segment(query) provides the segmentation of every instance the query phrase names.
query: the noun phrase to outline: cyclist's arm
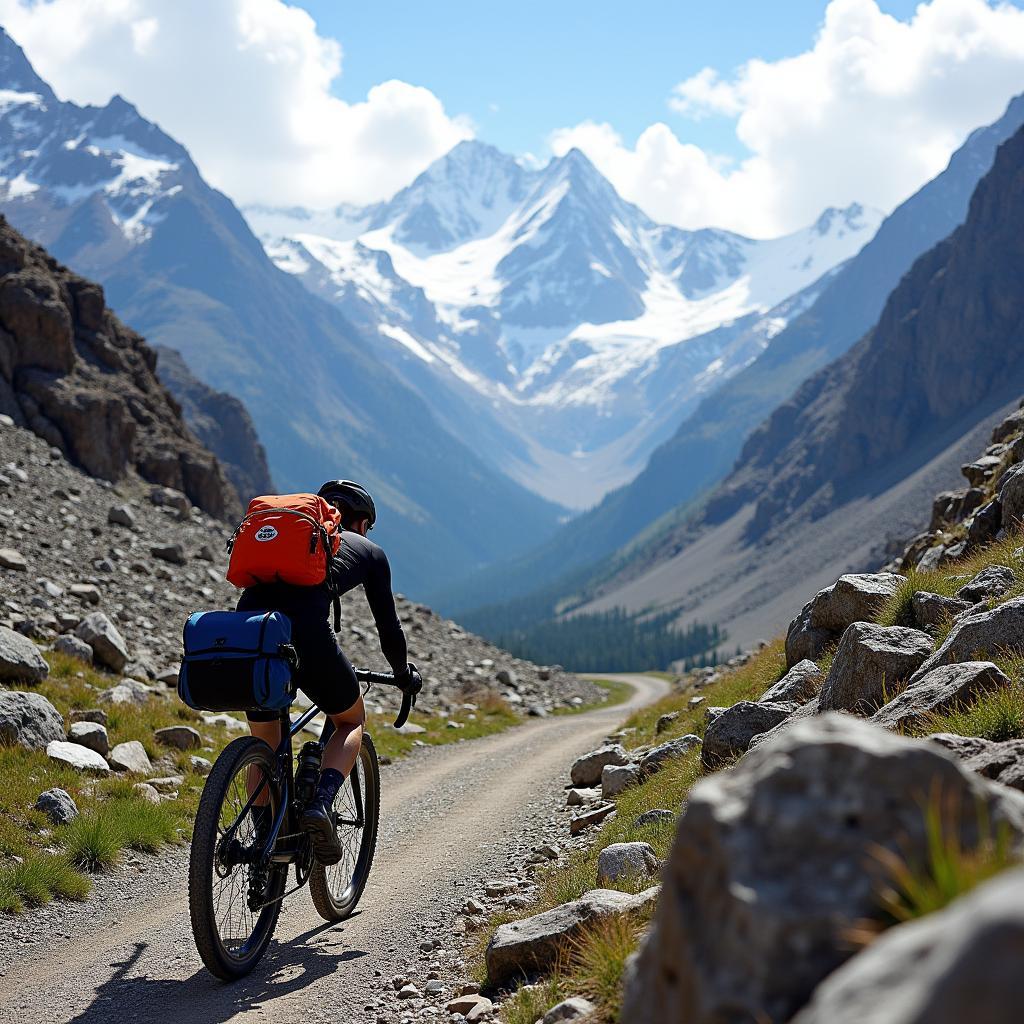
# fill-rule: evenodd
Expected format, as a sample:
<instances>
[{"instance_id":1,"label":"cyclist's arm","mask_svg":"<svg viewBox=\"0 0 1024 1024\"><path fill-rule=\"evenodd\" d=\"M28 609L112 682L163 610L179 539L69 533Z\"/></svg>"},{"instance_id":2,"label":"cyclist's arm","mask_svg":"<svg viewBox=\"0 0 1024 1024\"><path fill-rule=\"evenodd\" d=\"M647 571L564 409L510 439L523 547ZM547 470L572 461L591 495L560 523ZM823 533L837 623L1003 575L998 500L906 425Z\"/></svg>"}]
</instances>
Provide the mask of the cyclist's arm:
<instances>
[{"instance_id":1,"label":"cyclist's arm","mask_svg":"<svg viewBox=\"0 0 1024 1024\"><path fill-rule=\"evenodd\" d=\"M388 560L382 549L374 545L363 582L365 594L377 629L382 653L396 674L404 674L408 665L408 652L405 634L398 616L392 589L391 572Z\"/></svg>"}]
</instances>

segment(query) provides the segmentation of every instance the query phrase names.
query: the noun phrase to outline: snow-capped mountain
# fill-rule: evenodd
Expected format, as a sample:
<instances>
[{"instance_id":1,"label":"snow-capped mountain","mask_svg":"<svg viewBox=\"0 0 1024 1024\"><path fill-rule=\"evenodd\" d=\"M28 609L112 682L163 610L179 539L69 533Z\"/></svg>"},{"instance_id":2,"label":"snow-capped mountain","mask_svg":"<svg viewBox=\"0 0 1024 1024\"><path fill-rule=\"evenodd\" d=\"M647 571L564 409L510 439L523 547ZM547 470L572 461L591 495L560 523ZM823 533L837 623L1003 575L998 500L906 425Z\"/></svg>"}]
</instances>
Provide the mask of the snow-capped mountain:
<instances>
[{"instance_id":1,"label":"snow-capped mountain","mask_svg":"<svg viewBox=\"0 0 1024 1024\"><path fill-rule=\"evenodd\" d=\"M375 493L381 513L380 533L394 559L401 588L420 593L447 573L462 573L505 556L553 529L562 511L508 478L447 425L432 396L414 388L382 358L394 343L374 331L371 343L336 307L310 294L298 279L275 266L231 200L208 185L185 149L119 96L104 106L82 106L59 99L31 67L20 47L0 28L0 209L12 224L74 270L102 283L110 306L153 344L177 350L200 381L242 399L251 413L278 486L293 490L315 489L328 475L362 479ZM0 394L8 388L0 340ZM182 374L171 374L166 383L178 387Z\"/></svg>"},{"instance_id":2,"label":"snow-capped mountain","mask_svg":"<svg viewBox=\"0 0 1024 1024\"><path fill-rule=\"evenodd\" d=\"M706 391L747 364L787 322L811 304L829 274L870 240L882 216L858 205L825 212L813 226L783 238L761 242L716 229L688 231L655 223L621 196L581 152L573 150L540 169L528 169L490 145L463 141L387 203L324 212L251 208L244 211L274 262L379 337L385 357L411 380L440 382L457 400L446 412L452 427L519 482L565 505L584 507L630 477ZM497 434L459 419L464 407L498 422Z\"/></svg>"}]
</instances>

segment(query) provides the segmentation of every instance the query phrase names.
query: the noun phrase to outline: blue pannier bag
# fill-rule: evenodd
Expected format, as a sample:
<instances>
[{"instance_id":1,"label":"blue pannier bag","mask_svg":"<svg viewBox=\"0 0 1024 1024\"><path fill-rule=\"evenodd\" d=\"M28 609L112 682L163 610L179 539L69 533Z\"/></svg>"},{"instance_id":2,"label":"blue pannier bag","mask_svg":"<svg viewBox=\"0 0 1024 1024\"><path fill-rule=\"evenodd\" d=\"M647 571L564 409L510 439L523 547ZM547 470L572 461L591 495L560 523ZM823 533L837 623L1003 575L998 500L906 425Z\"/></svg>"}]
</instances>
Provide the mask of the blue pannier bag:
<instances>
[{"instance_id":1,"label":"blue pannier bag","mask_svg":"<svg viewBox=\"0 0 1024 1024\"><path fill-rule=\"evenodd\" d=\"M279 612L251 612L207 611L193 613L187 619L183 632L184 654L179 675L178 695L185 704L197 710L212 711L229 711L282 710L288 708L294 698L293 670L298 661L291 640L291 621Z\"/></svg>"}]
</instances>

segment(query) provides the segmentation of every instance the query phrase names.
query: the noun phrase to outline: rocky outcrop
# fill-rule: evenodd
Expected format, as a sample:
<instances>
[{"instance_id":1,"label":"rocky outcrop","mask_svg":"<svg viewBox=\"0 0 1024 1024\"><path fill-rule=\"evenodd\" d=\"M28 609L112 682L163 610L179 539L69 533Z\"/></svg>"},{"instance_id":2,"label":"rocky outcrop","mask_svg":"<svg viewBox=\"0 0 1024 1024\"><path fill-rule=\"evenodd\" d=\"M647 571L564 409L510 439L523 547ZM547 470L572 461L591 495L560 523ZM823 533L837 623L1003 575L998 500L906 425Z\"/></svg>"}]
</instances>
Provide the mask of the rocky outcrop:
<instances>
[{"instance_id":1,"label":"rocky outcrop","mask_svg":"<svg viewBox=\"0 0 1024 1024\"><path fill-rule=\"evenodd\" d=\"M773 729L790 716L798 705L791 703L771 703L763 701L740 701L726 709L710 723L705 733L702 749L702 762L705 768L713 770L747 750L749 743L753 737Z\"/></svg>"},{"instance_id":2,"label":"rocky outcrop","mask_svg":"<svg viewBox=\"0 0 1024 1024\"><path fill-rule=\"evenodd\" d=\"M238 510L237 498L215 457L200 444L184 424L179 406L155 376L156 355L135 332L123 325L106 306L102 287L75 275L20 235L0 216L0 411L39 435L91 475L114 482L134 471L150 482L173 487L187 494L196 505L217 516Z\"/></svg>"},{"instance_id":3,"label":"rocky outcrop","mask_svg":"<svg viewBox=\"0 0 1024 1024\"><path fill-rule=\"evenodd\" d=\"M155 346L158 356L157 375L179 403L186 423L202 444L216 456L243 503L255 495L275 493L264 447L260 441L254 424L245 405L235 396L209 387L192 374L179 352L164 346Z\"/></svg>"},{"instance_id":4,"label":"rocky outcrop","mask_svg":"<svg viewBox=\"0 0 1024 1024\"><path fill-rule=\"evenodd\" d=\"M984 694L1010 685L1010 679L995 665L988 662L965 662L934 668L902 692L873 715L872 722L896 730L925 727L930 717L948 712L959 706L966 706Z\"/></svg>"},{"instance_id":5,"label":"rocky outcrop","mask_svg":"<svg viewBox=\"0 0 1024 1024\"><path fill-rule=\"evenodd\" d=\"M1019 1018L1019 974L1024 941L1024 871L1018 870L992 881L938 913L893 928L825 980L816 991L808 1007L794 1018L793 1024L863 1024L868 1021L901 1024L1014 1024Z\"/></svg>"},{"instance_id":6,"label":"rocky outcrop","mask_svg":"<svg viewBox=\"0 0 1024 1024\"><path fill-rule=\"evenodd\" d=\"M844 937L855 923L878 914L877 879L866 867L874 850L885 848L912 861L925 858L929 840L920 795L941 790L951 809L945 825L967 850L979 843L979 818L1009 830L1018 843L1024 836L1024 796L986 782L933 745L899 737L850 716L829 714L798 723L748 755L734 769L713 775L694 786L680 821L675 843L663 870L663 891L650 929L627 973L622 1019L638 1024L672 1021L705 1024L727 1020L787 1020L804 1005L817 985L851 955Z\"/></svg>"}]
</instances>

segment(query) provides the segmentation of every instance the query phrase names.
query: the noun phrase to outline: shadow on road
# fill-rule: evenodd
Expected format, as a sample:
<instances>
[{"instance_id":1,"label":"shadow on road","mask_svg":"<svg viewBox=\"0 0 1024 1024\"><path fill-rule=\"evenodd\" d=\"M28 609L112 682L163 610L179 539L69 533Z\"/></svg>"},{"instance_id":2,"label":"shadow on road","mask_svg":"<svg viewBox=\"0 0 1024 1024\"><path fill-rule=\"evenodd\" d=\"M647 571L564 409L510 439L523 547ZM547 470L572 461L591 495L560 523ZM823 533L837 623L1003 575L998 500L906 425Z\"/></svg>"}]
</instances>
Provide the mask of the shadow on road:
<instances>
[{"instance_id":1,"label":"shadow on road","mask_svg":"<svg viewBox=\"0 0 1024 1024\"><path fill-rule=\"evenodd\" d=\"M192 1024L219 1024L258 1006L270 1007L275 1000L311 986L342 968L345 962L369 955L366 950L344 949L341 935L326 935L334 926L326 924L299 935L287 943L272 943L261 962L250 975L232 983L219 982L203 968L185 979L158 978L136 973L148 947L144 942L135 943L133 952L124 961L112 963L113 972L109 979L98 986L91 1004L68 1024L106 1024L118 1020L138 1022L185 1020Z\"/></svg>"}]
</instances>

